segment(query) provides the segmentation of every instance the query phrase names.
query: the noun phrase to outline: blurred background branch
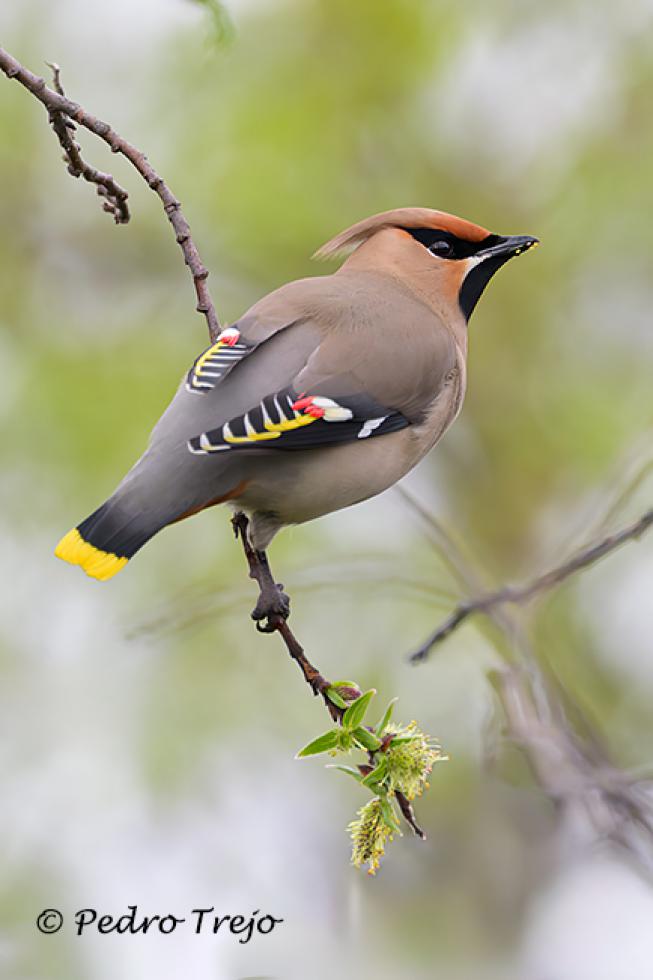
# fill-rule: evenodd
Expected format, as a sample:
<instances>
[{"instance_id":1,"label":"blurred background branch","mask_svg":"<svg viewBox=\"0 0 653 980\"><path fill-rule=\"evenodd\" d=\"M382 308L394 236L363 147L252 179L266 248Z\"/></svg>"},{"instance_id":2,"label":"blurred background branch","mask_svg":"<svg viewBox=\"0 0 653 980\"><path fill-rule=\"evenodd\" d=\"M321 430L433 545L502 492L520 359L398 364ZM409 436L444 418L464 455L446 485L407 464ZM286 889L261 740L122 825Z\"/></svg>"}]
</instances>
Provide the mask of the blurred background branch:
<instances>
[{"instance_id":1,"label":"blurred background branch","mask_svg":"<svg viewBox=\"0 0 653 980\"><path fill-rule=\"evenodd\" d=\"M212 37L216 44L220 45L232 42L235 36L235 28L229 12L226 6L219 0L189 0L189 2L204 9L208 15L212 29Z\"/></svg>"},{"instance_id":2,"label":"blurred background branch","mask_svg":"<svg viewBox=\"0 0 653 980\"><path fill-rule=\"evenodd\" d=\"M637 540L653 525L653 508L627 527L593 543L561 564L521 585L509 585L487 594L467 599L460 603L452 613L409 658L414 663L425 660L434 647L442 642L470 616L478 612L487 614L497 606L505 604L525 604L562 584L569 577L592 565L628 541ZM398 488L404 497L414 508L417 502L403 489Z\"/></svg>"},{"instance_id":3,"label":"blurred background branch","mask_svg":"<svg viewBox=\"0 0 653 980\"><path fill-rule=\"evenodd\" d=\"M580 832L586 840L609 841L627 850L645 873L653 875L653 799L649 782L619 769L610 759L608 748L568 692L561 687L532 646L527 621L505 605L516 605L520 608L590 566L626 542L638 539L653 523L653 509L628 526L592 544L558 566L522 585L506 587L459 603L454 612L409 659L415 664L425 661L433 647L441 643L474 612L481 612L491 618L509 643L507 648L498 642L495 649L504 663L488 675L498 696L506 722L506 735L524 751L537 782L559 809L561 837L567 841ZM425 525L434 548L440 553L460 587L472 594L480 589L478 575L449 530L403 486L396 491ZM605 514L613 517L642 482L637 475L610 503Z\"/></svg>"}]
</instances>

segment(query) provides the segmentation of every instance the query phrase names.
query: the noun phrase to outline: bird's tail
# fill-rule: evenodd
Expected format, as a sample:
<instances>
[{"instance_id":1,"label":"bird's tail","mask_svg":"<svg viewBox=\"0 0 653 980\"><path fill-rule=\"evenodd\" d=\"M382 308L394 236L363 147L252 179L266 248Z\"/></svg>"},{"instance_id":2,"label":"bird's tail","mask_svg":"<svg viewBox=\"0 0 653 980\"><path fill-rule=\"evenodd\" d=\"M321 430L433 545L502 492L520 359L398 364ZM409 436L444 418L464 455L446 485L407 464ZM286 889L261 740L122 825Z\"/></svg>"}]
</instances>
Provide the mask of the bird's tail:
<instances>
[{"instance_id":1,"label":"bird's tail","mask_svg":"<svg viewBox=\"0 0 653 980\"><path fill-rule=\"evenodd\" d=\"M141 511L131 514L120 499L112 497L79 525L67 533L59 542L55 550L55 556L74 565L80 565L89 576L101 580L106 580L112 577L124 567L128 561L167 521L155 520L153 514Z\"/></svg>"}]
</instances>

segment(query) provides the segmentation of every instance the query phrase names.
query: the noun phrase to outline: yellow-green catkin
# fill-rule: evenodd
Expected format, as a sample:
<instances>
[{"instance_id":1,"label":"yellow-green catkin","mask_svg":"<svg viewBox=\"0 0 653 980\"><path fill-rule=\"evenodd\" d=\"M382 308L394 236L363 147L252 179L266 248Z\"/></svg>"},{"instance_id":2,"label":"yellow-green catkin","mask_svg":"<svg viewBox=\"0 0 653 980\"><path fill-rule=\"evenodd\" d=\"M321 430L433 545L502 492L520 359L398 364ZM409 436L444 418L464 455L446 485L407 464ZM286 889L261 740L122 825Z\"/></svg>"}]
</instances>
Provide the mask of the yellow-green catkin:
<instances>
[{"instance_id":1,"label":"yellow-green catkin","mask_svg":"<svg viewBox=\"0 0 653 980\"><path fill-rule=\"evenodd\" d=\"M389 724L384 733L400 736L412 736L410 740L396 745L391 744L386 753L389 784L388 788L391 792L399 790L411 801L422 793L428 785L427 780L434 763L447 760L447 756L443 754L438 743L421 731L413 720L408 726Z\"/></svg>"},{"instance_id":2,"label":"yellow-green catkin","mask_svg":"<svg viewBox=\"0 0 653 980\"><path fill-rule=\"evenodd\" d=\"M352 856L352 863L359 868L368 863L368 874L375 874L385 851L386 842L393 839L393 830L385 818L382 808L382 800L378 797L374 797L365 804L358 812L358 819L350 823L348 828L353 841Z\"/></svg>"}]
</instances>

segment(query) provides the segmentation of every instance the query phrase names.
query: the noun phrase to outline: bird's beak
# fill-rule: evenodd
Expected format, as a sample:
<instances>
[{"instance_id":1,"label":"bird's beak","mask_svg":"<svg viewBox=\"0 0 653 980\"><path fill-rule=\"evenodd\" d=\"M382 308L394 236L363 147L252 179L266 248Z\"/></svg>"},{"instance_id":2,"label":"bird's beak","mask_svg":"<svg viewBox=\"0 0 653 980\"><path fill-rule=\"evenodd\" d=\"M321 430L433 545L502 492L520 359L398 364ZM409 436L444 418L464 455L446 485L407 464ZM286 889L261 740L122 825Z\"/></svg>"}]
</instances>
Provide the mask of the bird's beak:
<instances>
[{"instance_id":1,"label":"bird's beak","mask_svg":"<svg viewBox=\"0 0 653 980\"><path fill-rule=\"evenodd\" d=\"M459 298L459 303L465 317L469 319L481 294L494 273L513 257L539 244L538 240L532 236L503 236L493 235L487 240L487 244L467 260L467 270L460 289Z\"/></svg>"},{"instance_id":2,"label":"bird's beak","mask_svg":"<svg viewBox=\"0 0 653 980\"><path fill-rule=\"evenodd\" d=\"M485 249L481 250L476 254L479 259L483 259L493 257L500 257L506 260L523 252L539 244L539 240L531 236L525 236L497 236L499 240Z\"/></svg>"}]
</instances>

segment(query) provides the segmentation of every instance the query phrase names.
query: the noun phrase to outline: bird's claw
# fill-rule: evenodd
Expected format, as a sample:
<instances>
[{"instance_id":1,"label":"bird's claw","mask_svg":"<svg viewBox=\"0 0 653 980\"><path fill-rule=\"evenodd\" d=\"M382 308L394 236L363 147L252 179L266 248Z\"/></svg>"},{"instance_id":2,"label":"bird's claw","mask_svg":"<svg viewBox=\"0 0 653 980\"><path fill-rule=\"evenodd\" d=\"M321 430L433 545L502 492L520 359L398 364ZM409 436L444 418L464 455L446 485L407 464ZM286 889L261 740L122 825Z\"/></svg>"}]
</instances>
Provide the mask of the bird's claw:
<instances>
[{"instance_id":1,"label":"bird's claw","mask_svg":"<svg viewBox=\"0 0 653 980\"><path fill-rule=\"evenodd\" d=\"M262 591L255 607L251 614L252 619L256 622L257 631L267 633L274 632L288 617L290 613L290 597L282 591L283 585L276 584L274 590Z\"/></svg>"},{"instance_id":2,"label":"bird's claw","mask_svg":"<svg viewBox=\"0 0 653 980\"><path fill-rule=\"evenodd\" d=\"M256 629L259 633L269 634L275 632L285 620L281 617L277 616L272 616L264 623L256 621L255 625Z\"/></svg>"}]
</instances>

